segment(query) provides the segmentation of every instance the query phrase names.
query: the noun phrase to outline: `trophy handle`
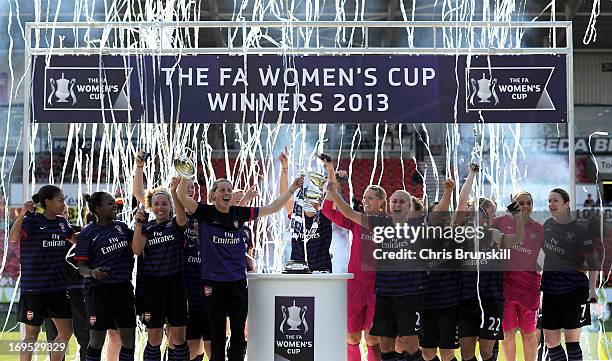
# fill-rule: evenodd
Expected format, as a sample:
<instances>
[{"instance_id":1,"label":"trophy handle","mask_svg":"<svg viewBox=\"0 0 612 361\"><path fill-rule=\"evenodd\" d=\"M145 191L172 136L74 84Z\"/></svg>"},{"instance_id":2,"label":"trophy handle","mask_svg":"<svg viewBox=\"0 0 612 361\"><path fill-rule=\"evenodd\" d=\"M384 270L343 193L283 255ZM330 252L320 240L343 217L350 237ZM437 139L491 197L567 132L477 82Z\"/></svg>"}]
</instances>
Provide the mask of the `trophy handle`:
<instances>
[{"instance_id":1,"label":"trophy handle","mask_svg":"<svg viewBox=\"0 0 612 361\"><path fill-rule=\"evenodd\" d=\"M73 102L72 100L72 104L73 106L76 102L76 97L74 91L74 87L76 80L75 78L72 78L70 82L70 92Z\"/></svg>"},{"instance_id":2,"label":"trophy handle","mask_svg":"<svg viewBox=\"0 0 612 361\"><path fill-rule=\"evenodd\" d=\"M494 78L491 82L491 91L493 96L495 100L495 104L496 106L499 102L499 99L496 93L495 88L495 87L497 83L497 78Z\"/></svg>"},{"instance_id":3,"label":"trophy handle","mask_svg":"<svg viewBox=\"0 0 612 361\"><path fill-rule=\"evenodd\" d=\"M281 306L281 312L283 316L283 319L279 328L279 330L282 332L280 333L284 333L283 329L287 319L287 314L286 316L287 309L285 306Z\"/></svg>"},{"instance_id":4,"label":"trophy handle","mask_svg":"<svg viewBox=\"0 0 612 361\"><path fill-rule=\"evenodd\" d=\"M308 309L307 305L302 308L302 324L304 325L305 329L304 328L304 333L307 333L309 329L307 322L305 318L306 313Z\"/></svg>"},{"instance_id":5,"label":"trophy handle","mask_svg":"<svg viewBox=\"0 0 612 361\"><path fill-rule=\"evenodd\" d=\"M52 105L52 98L55 93L56 90L55 81L53 78L50 78L50 82L51 86L52 89L48 98L48 101L49 105Z\"/></svg>"},{"instance_id":6,"label":"trophy handle","mask_svg":"<svg viewBox=\"0 0 612 361\"><path fill-rule=\"evenodd\" d=\"M476 82L474 78L472 78L471 77L470 82L472 86L472 93L470 97L470 104L474 105L474 98L477 92Z\"/></svg>"}]
</instances>

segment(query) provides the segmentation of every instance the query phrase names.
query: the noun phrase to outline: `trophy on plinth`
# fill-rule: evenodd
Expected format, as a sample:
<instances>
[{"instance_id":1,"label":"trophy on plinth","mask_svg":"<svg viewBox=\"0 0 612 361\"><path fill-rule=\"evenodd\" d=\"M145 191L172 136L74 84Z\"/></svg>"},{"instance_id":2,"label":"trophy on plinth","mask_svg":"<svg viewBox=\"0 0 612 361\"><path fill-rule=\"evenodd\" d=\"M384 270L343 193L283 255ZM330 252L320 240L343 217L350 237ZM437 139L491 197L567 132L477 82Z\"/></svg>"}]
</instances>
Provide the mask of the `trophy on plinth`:
<instances>
[{"instance_id":1,"label":"trophy on plinth","mask_svg":"<svg viewBox=\"0 0 612 361\"><path fill-rule=\"evenodd\" d=\"M310 233L306 228L304 212L317 213L325 194L325 189L326 177L321 174L314 171L304 171L300 173L305 176L303 189L297 195L294 205L291 224L292 232L292 240L301 237L304 249L304 260L290 260L285 266L283 273L311 273L308 264L308 258L307 243L309 239L309 234L318 227L317 215L313 221Z\"/></svg>"}]
</instances>

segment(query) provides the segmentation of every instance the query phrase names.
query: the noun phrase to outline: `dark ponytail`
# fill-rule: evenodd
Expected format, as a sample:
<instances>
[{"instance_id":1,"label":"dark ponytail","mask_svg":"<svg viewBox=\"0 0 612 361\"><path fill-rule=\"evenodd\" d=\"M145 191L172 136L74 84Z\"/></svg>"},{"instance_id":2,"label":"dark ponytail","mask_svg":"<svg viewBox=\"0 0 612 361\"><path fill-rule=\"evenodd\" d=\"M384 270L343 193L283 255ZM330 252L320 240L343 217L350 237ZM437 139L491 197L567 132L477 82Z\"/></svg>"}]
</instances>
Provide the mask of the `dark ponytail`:
<instances>
[{"instance_id":1,"label":"dark ponytail","mask_svg":"<svg viewBox=\"0 0 612 361\"><path fill-rule=\"evenodd\" d=\"M50 200L61 194L62 194L62 190L58 187L53 185L46 185L41 187L37 193L32 196L32 201L37 204L39 204L44 209L46 209L46 200Z\"/></svg>"},{"instance_id":2,"label":"dark ponytail","mask_svg":"<svg viewBox=\"0 0 612 361\"><path fill-rule=\"evenodd\" d=\"M85 220L86 224L93 223L95 222L96 218L95 214L91 212L87 212Z\"/></svg>"},{"instance_id":3,"label":"dark ponytail","mask_svg":"<svg viewBox=\"0 0 612 361\"><path fill-rule=\"evenodd\" d=\"M105 192L94 192L92 195L86 194L83 197L86 203L88 208L88 212L86 216L86 222L89 223L94 222L98 217L96 213L96 208L100 205L102 200L105 195L111 195Z\"/></svg>"}]
</instances>

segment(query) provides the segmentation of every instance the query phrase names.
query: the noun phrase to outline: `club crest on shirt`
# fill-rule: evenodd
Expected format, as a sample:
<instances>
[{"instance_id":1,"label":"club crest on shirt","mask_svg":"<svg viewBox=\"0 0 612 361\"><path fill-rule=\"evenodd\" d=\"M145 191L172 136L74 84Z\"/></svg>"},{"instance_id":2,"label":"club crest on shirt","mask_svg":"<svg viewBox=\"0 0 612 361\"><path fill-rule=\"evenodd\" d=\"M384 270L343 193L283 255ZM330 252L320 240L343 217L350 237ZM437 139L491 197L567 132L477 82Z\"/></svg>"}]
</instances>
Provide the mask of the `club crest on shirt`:
<instances>
[{"instance_id":1,"label":"club crest on shirt","mask_svg":"<svg viewBox=\"0 0 612 361\"><path fill-rule=\"evenodd\" d=\"M90 316L89 322L91 326L95 325L96 321L96 317L97 316L94 315Z\"/></svg>"},{"instance_id":2,"label":"club crest on shirt","mask_svg":"<svg viewBox=\"0 0 612 361\"><path fill-rule=\"evenodd\" d=\"M566 232L566 239L571 241L574 237L574 233L572 232Z\"/></svg>"},{"instance_id":3,"label":"club crest on shirt","mask_svg":"<svg viewBox=\"0 0 612 361\"><path fill-rule=\"evenodd\" d=\"M212 289L213 290L211 286L205 286L204 288L204 292L205 296L209 297L212 293Z\"/></svg>"},{"instance_id":4,"label":"club crest on shirt","mask_svg":"<svg viewBox=\"0 0 612 361\"><path fill-rule=\"evenodd\" d=\"M119 225L115 225L116 230L121 234L123 234L124 233L122 227Z\"/></svg>"},{"instance_id":5,"label":"club crest on shirt","mask_svg":"<svg viewBox=\"0 0 612 361\"><path fill-rule=\"evenodd\" d=\"M65 232L65 227L63 223L59 223L59 226L62 232Z\"/></svg>"},{"instance_id":6,"label":"club crest on shirt","mask_svg":"<svg viewBox=\"0 0 612 361\"><path fill-rule=\"evenodd\" d=\"M33 311L27 311L26 316L27 320L31 321L33 319L34 315Z\"/></svg>"},{"instance_id":7,"label":"club crest on shirt","mask_svg":"<svg viewBox=\"0 0 612 361\"><path fill-rule=\"evenodd\" d=\"M144 321L149 322L151 318L151 313L149 312L144 312Z\"/></svg>"},{"instance_id":8,"label":"club crest on shirt","mask_svg":"<svg viewBox=\"0 0 612 361\"><path fill-rule=\"evenodd\" d=\"M233 223L236 229L237 228L238 228L240 224L237 220L233 222Z\"/></svg>"}]
</instances>

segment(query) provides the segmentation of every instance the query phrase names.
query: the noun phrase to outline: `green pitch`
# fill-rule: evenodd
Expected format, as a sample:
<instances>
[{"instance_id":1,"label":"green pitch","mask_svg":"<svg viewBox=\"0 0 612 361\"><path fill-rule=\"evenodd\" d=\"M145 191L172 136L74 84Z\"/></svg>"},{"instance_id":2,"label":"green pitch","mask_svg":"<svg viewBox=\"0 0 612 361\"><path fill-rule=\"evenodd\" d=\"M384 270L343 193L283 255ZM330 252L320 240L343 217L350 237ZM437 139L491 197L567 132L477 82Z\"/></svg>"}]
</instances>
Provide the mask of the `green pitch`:
<instances>
[{"instance_id":1,"label":"green pitch","mask_svg":"<svg viewBox=\"0 0 612 361\"><path fill-rule=\"evenodd\" d=\"M606 344L602 334L601 336L597 333L583 333L581 340L581 344L583 351L585 361L590 360L605 360L612 359L612 332L606 332L605 337L609 349L606 353ZM19 338L19 331L13 331L2 334L0 341L1 348L0 361L13 361L18 360L18 353L8 353L8 341L17 342ZM67 361L77 360L76 354L78 346L74 337L72 337L68 348ZM517 360L523 360L523 350L520 336L517 335ZM48 357L41 355L33 359L40 361L48 360ZM43 343L46 339L44 333L39 334L39 341ZM500 348L499 360L504 360L503 356L503 352ZM602 347L602 352L598 352L598 339ZM136 360L142 359L137 356ZM458 351L457 358L460 359ZM254 344L250 347L256 347Z\"/></svg>"}]
</instances>

